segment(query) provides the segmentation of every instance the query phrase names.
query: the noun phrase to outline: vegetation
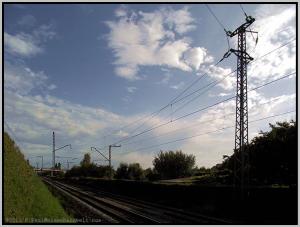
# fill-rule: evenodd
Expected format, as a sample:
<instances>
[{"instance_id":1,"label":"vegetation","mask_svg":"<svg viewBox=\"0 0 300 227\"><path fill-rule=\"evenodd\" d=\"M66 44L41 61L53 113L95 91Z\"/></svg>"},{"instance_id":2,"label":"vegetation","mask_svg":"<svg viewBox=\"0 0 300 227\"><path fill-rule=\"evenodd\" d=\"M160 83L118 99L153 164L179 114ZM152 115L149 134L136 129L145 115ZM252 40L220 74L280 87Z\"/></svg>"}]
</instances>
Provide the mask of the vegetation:
<instances>
[{"instance_id":1,"label":"vegetation","mask_svg":"<svg viewBox=\"0 0 300 227\"><path fill-rule=\"evenodd\" d=\"M159 174L161 179L167 179L178 178L182 177L191 176L193 168L195 165L195 156L193 155L189 155L185 154L181 151L177 151L175 152L173 151L163 152L162 151L154 158L153 162L154 170Z\"/></svg>"},{"instance_id":2,"label":"vegetation","mask_svg":"<svg viewBox=\"0 0 300 227\"><path fill-rule=\"evenodd\" d=\"M98 166L91 162L91 158L89 153L86 153L83 158L84 159L80 162L80 166L75 166L68 171L66 172L65 177L91 177L108 178L112 177L114 174L114 169L109 167L110 166Z\"/></svg>"},{"instance_id":3,"label":"vegetation","mask_svg":"<svg viewBox=\"0 0 300 227\"><path fill-rule=\"evenodd\" d=\"M14 142L5 131L4 133L4 214L5 222L10 223L27 223L38 222L42 223L47 222L67 222L74 221L65 212L57 200L48 190L34 171L24 159L24 156Z\"/></svg>"},{"instance_id":4,"label":"vegetation","mask_svg":"<svg viewBox=\"0 0 300 227\"><path fill-rule=\"evenodd\" d=\"M61 163L57 162L59 163L55 163L55 169L56 169L60 170L61 168Z\"/></svg>"},{"instance_id":5,"label":"vegetation","mask_svg":"<svg viewBox=\"0 0 300 227\"><path fill-rule=\"evenodd\" d=\"M116 172L115 178L118 179L125 179L136 180L140 180L144 179L144 172L139 163L134 163L127 165L129 164L124 163L120 163L120 164Z\"/></svg>"},{"instance_id":6,"label":"vegetation","mask_svg":"<svg viewBox=\"0 0 300 227\"><path fill-rule=\"evenodd\" d=\"M259 132L260 135L254 138L251 142L245 149L249 156L249 161L250 183L253 184L261 184L265 185L278 184L292 185L297 183L297 131L296 122L293 121L289 122L279 122L275 124L269 124L271 130L267 132ZM214 169L220 172L227 172L229 179L232 178L232 174L234 167L234 161L235 155L240 155L236 153L224 160L222 164L216 165Z\"/></svg>"},{"instance_id":7,"label":"vegetation","mask_svg":"<svg viewBox=\"0 0 300 227\"><path fill-rule=\"evenodd\" d=\"M185 154L181 151L169 151L165 152L161 151L155 158L154 156L153 165L155 167L143 170L139 163L120 163L114 175L114 169L110 170L108 166L97 166L91 162L90 154L85 154L80 167L73 167L65 176L88 176L106 178L110 177L110 172L117 179L144 180L153 181L162 180L171 184L172 181L167 179L178 179L173 182L204 184L233 184L234 157L240 153L234 154L230 156L224 156L224 161L211 168L199 167L195 167L195 156ZM249 143L245 150L250 157L249 162L250 184L267 185L277 184L284 185L289 185L296 184L297 180L297 131L296 122L292 121L290 122L279 122L274 125L270 124L271 131L266 132L262 132Z\"/></svg>"},{"instance_id":8,"label":"vegetation","mask_svg":"<svg viewBox=\"0 0 300 227\"><path fill-rule=\"evenodd\" d=\"M84 158L83 159L80 163L81 166L83 167L87 167L91 165L91 158L89 153L85 153L87 154L84 154Z\"/></svg>"}]
</instances>

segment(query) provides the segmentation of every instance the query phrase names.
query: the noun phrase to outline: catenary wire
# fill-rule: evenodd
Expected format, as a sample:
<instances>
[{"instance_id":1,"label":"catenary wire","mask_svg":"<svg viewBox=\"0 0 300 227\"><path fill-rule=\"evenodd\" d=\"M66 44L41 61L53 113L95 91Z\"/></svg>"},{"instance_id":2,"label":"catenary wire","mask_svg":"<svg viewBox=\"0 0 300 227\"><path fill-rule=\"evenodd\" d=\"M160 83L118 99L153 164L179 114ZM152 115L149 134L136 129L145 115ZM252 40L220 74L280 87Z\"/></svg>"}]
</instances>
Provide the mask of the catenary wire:
<instances>
[{"instance_id":1,"label":"catenary wire","mask_svg":"<svg viewBox=\"0 0 300 227\"><path fill-rule=\"evenodd\" d=\"M214 117L208 120L206 120L200 121L193 125L182 128L177 129L164 133L159 134L159 136L163 136L165 135L172 134L175 132L185 130L183 129L193 128L201 124L201 125L213 122L216 120L225 118L228 116L234 115L236 112L234 111L216 118ZM135 141L134 141L127 143L121 145L125 146L123 145L129 145L139 143L150 139L157 138L157 135L150 137ZM251 109L260 106L268 104L277 100L281 99L283 97L278 97L276 98L271 100L267 102L261 103L251 107Z\"/></svg>"},{"instance_id":2,"label":"catenary wire","mask_svg":"<svg viewBox=\"0 0 300 227\"><path fill-rule=\"evenodd\" d=\"M220 131L222 131L230 128L234 128L236 126L234 125L232 126L225 127L219 128L219 129L204 133L195 135L193 136L186 137L174 140L163 143L150 146L146 147L139 148L135 151L131 151L122 153L120 154L125 154L133 152L136 152L149 149L151 148L160 146L181 141L190 139L204 135L210 134L213 133ZM280 116L295 112L295 110L291 110L291 111L286 112L270 116L254 120L249 122L250 125L251 123L263 120Z\"/></svg>"},{"instance_id":3,"label":"catenary wire","mask_svg":"<svg viewBox=\"0 0 300 227\"><path fill-rule=\"evenodd\" d=\"M155 129L166 125L187 117L203 111L210 108L218 105L222 103L227 102L237 97L236 96L236 95L233 96L228 98L220 101L211 105L204 107L192 112L178 117L171 121L168 121L164 123L159 124L151 128L145 130L139 133L126 138L122 139L115 143L116 144L118 144L126 140L131 139L146 133ZM275 82L286 78L289 77L293 74L295 74L295 72L294 72L286 75L275 80L271 81L267 83L251 89L247 92L253 91L268 85Z\"/></svg>"}]
</instances>

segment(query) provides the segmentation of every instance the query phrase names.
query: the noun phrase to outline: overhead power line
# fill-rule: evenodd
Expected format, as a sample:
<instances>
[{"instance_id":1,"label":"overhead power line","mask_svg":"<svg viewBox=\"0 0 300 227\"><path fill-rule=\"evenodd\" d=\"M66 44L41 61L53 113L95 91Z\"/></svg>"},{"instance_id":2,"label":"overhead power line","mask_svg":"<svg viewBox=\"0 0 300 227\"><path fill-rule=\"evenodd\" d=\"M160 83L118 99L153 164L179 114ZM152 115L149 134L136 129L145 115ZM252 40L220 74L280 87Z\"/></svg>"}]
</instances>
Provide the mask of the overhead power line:
<instances>
[{"instance_id":1,"label":"overhead power line","mask_svg":"<svg viewBox=\"0 0 300 227\"><path fill-rule=\"evenodd\" d=\"M218 80L215 80L201 88L194 91L190 93L178 100L176 101L180 101L192 95L205 88L207 88L206 90L194 97L185 103L180 106L171 113L173 114L177 112L184 107L198 98L209 90L211 89L222 82L228 77L232 74L238 70L234 70L229 73L222 78ZM273 50L272 50L265 54L248 63L248 64L252 64L258 60L266 56L283 47L289 45L292 41L296 40L294 39L290 41Z\"/></svg>"},{"instance_id":2,"label":"overhead power line","mask_svg":"<svg viewBox=\"0 0 300 227\"><path fill-rule=\"evenodd\" d=\"M207 120L200 121L195 124L186 127L173 130L170 131L165 133L162 133L157 136L157 135L139 140L123 144L122 145L124 146L133 144L140 143L144 141L148 141L148 140L163 136L170 134L172 134L178 131L181 131L186 129L193 128L200 125L202 126L209 123L213 122L220 119L224 119L229 116L231 115L235 115L236 112L234 111L227 114L223 115L219 117L212 117L211 119ZM283 97L277 97L277 98L270 100L266 102L255 105L251 107L251 109L268 104L277 100L281 99Z\"/></svg>"},{"instance_id":3,"label":"overhead power line","mask_svg":"<svg viewBox=\"0 0 300 227\"><path fill-rule=\"evenodd\" d=\"M246 17L248 16L245 11L242 5L243 4L239 4L240 7Z\"/></svg>"},{"instance_id":4,"label":"overhead power line","mask_svg":"<svg viewBox=\"0 0 300 227\"><path fill-rule=\"evenodd\" d=\"M205 4L205 5L209 11L216 20L221 27L222 27L225 32L225 35L227 40L228 50L230 49L230 45L229 40L227 34L226 36L227 31L224 25L218 18L216 15L208 5L209 4Z\"/></svg>"},{"instance_id":5,"label":"overhead power line","mask_svg":"<svg viewBox=\"0 0 300 227\"><path fill-rule=\"evenodd\" d=\"M219 129L196 135L182 138L170 141L163 143L158 144L146 147L139 148L135 151L131 151L122 153L120 154L125 154L133 152L137 152L140 151L145 150L156 147L173 143L190 139L201 136L214 133L225 130L230 128L234 128L235 126L236 125L231 125L231 126L219 128ZM249 121L249 123L253 123L255 122L280 116L295 112L295 110L291 110L291 111L286 112L274 115L269 116L267 117L261 118L251 121Z\"/></svg>"},{"instance_id":6,"label":"overhead power line","mask_svg":"<svg viewBox=\"0 0 300 227\"><path fill-rule=\"evenodd\" d=\"M127 127L145 119L141 125L134 129L131 133L135 132L138 128L142 127L146 122L156 116L162 111L168 107L174 105L172 104L177 103L176 99L177 99L182 95L188 90L201 80L201 79L207 75L207 73L204 73L190 84L189 86L182 91L176 96L167 104L159 109L158 111L155 111L145 117L140 118L137 120L133 121L133 122L126 125L117 130L114 130L114 132L116 132ZM218 65L220 62L219 60L214 66ZM106 134L106 135L102 137L105 137L112 134ZM105 146L100 149L103 149L109 146Z\"/></svg>"},{"instance_id":7,"label":"overhead power line","mask_svg":"<svg viewBox=\"0 0 300 227\"><path fill-rule=\"evenodd\" d=\"M228 98L215 103L208 106L204 107L192 112L178 117L171 121L170 121L156 125L153 127L145 130L137 134L127 137L116 142L118 144L130 139L134 138L141 135L151 131L155 129L169 124L179 120L183 118L185 118L191 115L193 115L197 113L218 105L222 103L227 102L237 97L235 95ZM275 80L271 81L267 83L251 89L247 92L253 91L268 85L275 82L286 78L292 76L290 75L295 74L295 72L294 72L286 75Z\"/></svg>"},{"instance_id":8,"label":"overhead power line","mask_svg":"<svg viewBox=\"0 0 300 227\"><path fill-rule=\"evenodd\" d=\"M147 118L152 117L150 118L155 117L151 115L158 113L169 106L179 102L180 101L176 100L178 98L184 93L201 79L201 77L199 77L187 88L170 101L170 102L159 110L154 112L147 117ZM112 144L122 143L120 142L122 142L126 140L129 140L143 134L153 130L153 129L164 126L165 125L175 121L176 119L169 122L164 123L145 130L139 133L122 139ZM216 80L205 86L190 93L183 97L186 98L197 92L195 91L199 91L204 88L205 88L210 85L212 85L212 86L208 88L205 92L207 91L218 84L224 80L230 75L236 71L236 69L228 74L223 78L219 80ZM288 45L294 41L295 41L295 38L274 49L256 58L256 59L249 63L250 64L261 59L270 54ZM176 110L171 113L173 114L178 111L178 108ZM107 147L109 146L105 146L100 149L108 148ZM203 94L201 93L200 95L196 96L197 98ZM201 76L203 76L207 75L207 73L206 73ZM184 99L182 98L179 100L181 101ZM183 108L183 106L179 107L179 108ZM138 120L141 120L145 118L142 118ZM192 101L188 101L189 103ZM184 104L184 106L186 105L188 104ZM195 100L195 98L192 99Z\"/></svg>"},{"instance_id":9,"label":"overhead power line","mask_svg":"<svg viewBox=\"0 0 300 227\"><path fill-rule=\"evenodd\" d=\"M172 105L183 100L200 91L206 88L206 90L205 90L185 103L174 110L168 117L179 111L181 109L190 103L198 98L209 90L211 89L222 82L223 81L229 76L238 70L233 70L222 78L222 79L212 81L212 82L190 93L175 101L173 101ZM279 49L288 45L294 41L296 40L294 39L272 50L250 62L249 64L251 64L272 53Z\"/></svg>"},{"instance_id":10,"label":"overhead power line","mask_svg":"<svg viewBox=\"0 0 300 227\"><path fill-rule=\"evenodd\" d=\"M236 96L236 95L233 96L226 99L211 105L197 110L193 112L187 114L177 118L174 120L173 121L181 119L194 114L202 111L212 107L220 104L231 100L237 97ZM277 79L273 80L269 82L259 86L251 89L249 90L248 91L248 92L253 91L268 85L275 82L286 78L292 76L290 75L295 74L295 72L291 73L290 73L284 76Z\"/></svg>"}]
</instances>

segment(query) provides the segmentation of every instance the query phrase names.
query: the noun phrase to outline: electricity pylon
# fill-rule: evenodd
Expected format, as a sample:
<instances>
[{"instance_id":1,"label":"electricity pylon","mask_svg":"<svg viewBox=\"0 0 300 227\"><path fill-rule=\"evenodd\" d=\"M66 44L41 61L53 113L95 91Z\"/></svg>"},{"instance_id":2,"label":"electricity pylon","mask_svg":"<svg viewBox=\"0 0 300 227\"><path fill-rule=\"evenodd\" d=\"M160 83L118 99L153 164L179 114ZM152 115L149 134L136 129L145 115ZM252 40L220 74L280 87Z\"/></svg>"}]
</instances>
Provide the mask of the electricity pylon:
<instances>
[{"instance_id":1,"label":"electricity pylon","mask_svg":"<svg viewBox=\"0 0 300 227\"><path fill-rule=\"evenodd\" d=\"M231 37L238 36L238 50L230 49L226 56L227 58L233 52L237 57L237 78L236 101L236 125L235 129L234 170L234 185L241 190L242 198L244 195L245 186L249 184L249 163L248 152L246 151L246 147L248 144L248 110L247 87L247 64L254 59L246 52L246 32L253 32L251 31L245 30L256 20L252 17L246 15L246 22L244 23L232 32L228 31L226 32L227 36Z\"/></svg>"}]
</instances>

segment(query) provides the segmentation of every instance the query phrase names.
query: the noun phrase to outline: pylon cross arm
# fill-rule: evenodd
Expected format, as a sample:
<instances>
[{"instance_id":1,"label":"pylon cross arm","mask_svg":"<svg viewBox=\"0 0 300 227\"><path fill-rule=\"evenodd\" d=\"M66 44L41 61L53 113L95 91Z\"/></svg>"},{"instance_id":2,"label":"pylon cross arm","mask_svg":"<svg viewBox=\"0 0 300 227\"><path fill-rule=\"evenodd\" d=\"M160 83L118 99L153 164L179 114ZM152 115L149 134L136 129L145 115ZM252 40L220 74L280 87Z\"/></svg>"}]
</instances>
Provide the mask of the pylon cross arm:
<instances>
[{"instance_id":1,"label":"pylon cross arm","mask_svg":"<svg viewBox=\"0 0 300 227\"><path fill-rule=\"evenodd\" d=\"M242 57L246 59L245 60L249 61L247 63L253 60L253 58L246 52L238 50L232 49L229 50L237 56L237 57L242 58Z\"/></svg>"}]
</instances>

